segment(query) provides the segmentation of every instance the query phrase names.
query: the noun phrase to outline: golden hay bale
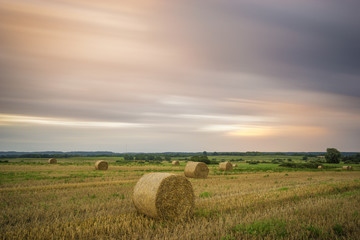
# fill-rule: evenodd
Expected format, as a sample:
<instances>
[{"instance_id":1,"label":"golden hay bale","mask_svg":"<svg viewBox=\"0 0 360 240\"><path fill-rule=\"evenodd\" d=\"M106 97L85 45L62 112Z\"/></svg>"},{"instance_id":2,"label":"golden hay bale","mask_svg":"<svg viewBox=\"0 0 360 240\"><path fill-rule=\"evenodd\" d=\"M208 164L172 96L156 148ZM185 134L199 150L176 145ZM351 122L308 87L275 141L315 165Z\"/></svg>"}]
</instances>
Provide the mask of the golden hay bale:
<instances>
[{"instance_id":1,"label":"golden hay bale","mask_svg":"<svg viewBox=\"0 0 360 240\"><path fill-rule=\"evenodd\" d=\"M323 169L323 166L318 166L318 169Z\"/></svg>"},{"instance_id":2,"label":"golden hay bale","mask_svg":"<svg viewBox=\"0 0 360 240\"><path fill-rule=\"evenodd\" d=\"M207 178L209 171L209 169L207 165L203 162L193 162L191 161L187 163L185 167L184 173L186 177L195 178Z\"/></svg>"},{"instance_id":3,"label":"golden hay bale","mask_svg":"<svg viewBox=\"0 0 360 240\"><path fill-rule=\"evenodd\" d=\"M57 162L58 161L54 158L50 158L49 160L48 158L48 163L51 164L56 164Z\"/></svg>"},{"instance_id":4,"label":"golden hay bale","mask_svg":"<svg viewBox=\"0 0 360 240\"><path fill-rule=\"evenodd\" d=\"M236 164L232 164L233 167L238 167L238 165Z\"/></svg>"},{"instance_id":5,"label":"golden hay bale","mask_svg":"<svg viewBox=\"0 0 360 240\"><path fill-rule=\"evenodd\" d=\"M183 176L167 173L150 173L144 175L137 183L135 186L133 196L133 202L137 211L146 215L156 218L163 218L167 219L180 218L184 218L191 215L194 207L194 203L195 199L193 189L191 183Z\"/></svg>"},{"instance_id":6,"label":"golden hay bale","mask_svg":"<svg viewBox=\"0 0 360 240\"><path fill-rule=\"evenodd\" d=\"M95 169L98 170L107 170L108 168L108 164L107 162L103 160L98 160L100 161L96 161L95 165Z\"/></svg>"},{"instance_id":7,"label":"golden hay bale","mask_svg":"<svg viewBox=\"0 0 360 240\"><path fill-rule=\"evenodd\" d=\"M347 170L352 170L352 166L343 166L342 169Z\"/></svg>"},{"instance_id":8,"label":"golden hay bale","mask_svg":"<svg viewBox=\"0 0 360 240\"><path fill-rule=\"evenodd\" d=\"M180 165L179 161L172 161L172 165Z\"/></svg>"},{"instance_id":9,"label":"golden hay bale","mask_svg":"<svg viewBox=\"0 0 360 240\"><path fill-rule=\"evenodd\" d=\"M232 164L229 162L221 162L219 165L219 169L227 171L232 170L233 168Z\"/></svg>"}]
</instances>

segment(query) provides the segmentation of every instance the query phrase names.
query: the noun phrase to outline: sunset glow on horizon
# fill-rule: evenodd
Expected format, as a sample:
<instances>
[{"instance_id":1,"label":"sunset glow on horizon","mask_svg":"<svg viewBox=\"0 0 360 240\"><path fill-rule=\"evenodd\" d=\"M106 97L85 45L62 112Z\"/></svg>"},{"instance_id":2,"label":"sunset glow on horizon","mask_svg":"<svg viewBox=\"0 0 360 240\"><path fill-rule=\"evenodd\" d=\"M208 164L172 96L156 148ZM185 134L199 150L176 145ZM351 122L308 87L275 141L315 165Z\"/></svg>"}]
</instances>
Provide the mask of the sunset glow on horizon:
<instances>
[{"instance_id":1,"label":"sunset glow on horizon","mask_svg":"<svg viewBox=\"0 0 360 240\"><path fill-rule=\"evenodd\" d=\"M360 48L360 18L356 10L360 5L356 1L344 3L323 0L315 2L310 0L298 1L273 0L261 2L247 0L209 1L165 1L161 0L120 2L114 1L90 1L0 0L0 151L77 150L106 150L123 153L125 144L130 152L202 151L325 151L327 147L335 147L342 151L359 151L360 133Z\"/></svg>"}]
</instances>

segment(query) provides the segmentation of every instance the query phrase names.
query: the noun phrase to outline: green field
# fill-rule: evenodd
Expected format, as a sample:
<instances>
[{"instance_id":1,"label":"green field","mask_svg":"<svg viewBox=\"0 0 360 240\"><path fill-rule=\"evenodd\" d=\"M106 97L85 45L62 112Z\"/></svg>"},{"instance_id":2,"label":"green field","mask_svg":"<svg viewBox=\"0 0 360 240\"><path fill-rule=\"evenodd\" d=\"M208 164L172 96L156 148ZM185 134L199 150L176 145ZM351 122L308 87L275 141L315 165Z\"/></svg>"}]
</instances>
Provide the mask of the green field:
<instances>
[{"instance_id":1,"label":"green field","mask_svg":"<svg viewBox=\"0 0 360 240\"><path fill-rule=\"evenodd\" d=\"M286 159L291 158L291 162L302 162L302 156L224 156L208 157L217 161L232 160L239 166L228 172L220 171L216 165L209 165L210 171L208 179L190 179L196 196L194 214L189 220L165 220L153 219L136 212L131 199L134 186L142 175L149 172L168 172L182 175L186 162L181 160L179 167L165 161L158 163L139 163L125 162L121 157L85 157L58 159L58 164L48 164L46 159L2 159L0 166L0 195L1 201L0 230L0 239L357 239L360 234L360 166L353 165L354 169L350 171L340 169L342 164L323 164L327 169L285 168L270 162L274 159ZM95 171L94 166L95 160L103 159L109 162L109 169L105 171ZM249 164L245 161L263 161L268 163Z\"/></svg>"}]
</instances>

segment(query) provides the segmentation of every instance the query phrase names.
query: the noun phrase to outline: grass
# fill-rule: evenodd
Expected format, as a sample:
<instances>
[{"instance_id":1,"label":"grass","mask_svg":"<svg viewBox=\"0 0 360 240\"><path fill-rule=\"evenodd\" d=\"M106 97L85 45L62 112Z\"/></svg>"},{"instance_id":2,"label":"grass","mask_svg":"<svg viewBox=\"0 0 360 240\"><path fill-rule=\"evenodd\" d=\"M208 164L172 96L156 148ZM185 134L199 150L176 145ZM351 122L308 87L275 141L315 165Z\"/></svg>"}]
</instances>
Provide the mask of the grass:
<instances>
[{"instance_id":1,"label":"grass","mask_svg":"<svg viewBox=\"0 0 360 240\"><path fill-rule=\"evenodd\" d=\"M236 227L231 228L231 231L245 233L243 234L253 235L257 237L263 237L271 235L273 235L277 238L282 238L288 235L288 233L285 227L287 225L285 221L277 219L264 219L266 220L255 221L251 223L247 224L241 224L234 226Z\"/></svg>"},{"instance_id":2,"label":"grass","mask_svg":"<svg viewBox=\"0 0 360 240\"><path fill-rule=\"evenodd\" d=\"M208 198L212 196L212 194L208 192L203 192L199 194L199 197L202 198Z\"/></svg>"},{"instance_id":3,"label":"grass","mask_svg":"<svg viewBox=\"0 0 360 240\"><path fill-rule=\"evenodd\" d=\"M117 158L109 159L109 171L94 171L94 158L79 158L77 159L57 159L61 164L51 165L41 163L47 159L10 160L0 165L0 239L218 239L356 239L360 234L360 205L360 179L358 167L352 171L316 170L303 169L299 170L280 168L277 164L263 163L254 166L239 161L238 168L226 173L217 171L217 166L211 165L208 179L189 179L193 186L196 198L193 217L184 221L156 220L137 213L132 203L132 192L135 184L142 175L149 172L172 172L181 175L186 163L182 162L180 166L172 166L167 162L155 165L147 163L139 164L116 164ZM27 161L38 163L28 165ZM245 160L260 160L254 158ZM70 161L80 161L74 164Z\"/></svg>"}]
</instances>

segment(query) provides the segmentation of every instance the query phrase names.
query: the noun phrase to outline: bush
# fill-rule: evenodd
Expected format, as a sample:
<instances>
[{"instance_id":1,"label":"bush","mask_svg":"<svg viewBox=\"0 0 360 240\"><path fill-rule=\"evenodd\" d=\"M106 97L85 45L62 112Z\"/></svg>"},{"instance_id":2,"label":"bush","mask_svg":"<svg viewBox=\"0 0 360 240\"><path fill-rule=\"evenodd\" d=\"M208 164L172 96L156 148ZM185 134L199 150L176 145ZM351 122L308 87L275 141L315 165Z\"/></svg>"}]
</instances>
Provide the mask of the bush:
<instances>
[{"instance_id":1,"label":"bush","mask_svg":"<svg viewBox=\"0 0 360 240\"><path fill-rule=\"evenodd\" d=\"M284 162L284 160L282 159L273 159L271 162L276 164Z\"/></svg>"},{"instance_id":2,"label":"bush","mask_svg":"<svg viewBox=\"0 0 360 240\"><path fill-rule=\"evenodd\" d=\"M211 162L208 158L208 157L203 155L201 156L193 156L191 157L191 161L198 162L203 162L207 164L210 164Z\"/></svg>"},{"instance_id":3,"label":"bush","mask_svg":"<svg viewBox=\"0 0 360 240\"><path fill-rule=\"evenodd\" d=\"M355 154L357 155L347 156L343 158L344 163L349 164L359 164L360 162L360 153Z\"/></svg>"},{"instance_id":4,"label":"bush","mask_svg":"<svg viewBox=\"0 0 360 240\"><path fill-rule=\"evenodd\" d=\"M319 164L315 162L303 163L286 162L282 163L278 166L284 167L293 168L306 168L317 169Z\"/></svg>"},{"instance_id":5,"label":"bush","mask_svg":"<svg viewBox=\"0 0 360 240\"><path fill-rule=\"evenodd\" d=\"M218 165L220 162L216 160L212 160L211 159L210 164L214 165Z\"/></svg>"},{"instance_id":6,"label":"bush","mask_svg":"<svg viewBox=\"0 0 360 240\"><path fill-rule=\"evenodd\" d=\"M246 163L253 165L259 164L260 162L261 161L256 161L252 160L250 161L246 161Z\"/></svg>"}]
</instances>

